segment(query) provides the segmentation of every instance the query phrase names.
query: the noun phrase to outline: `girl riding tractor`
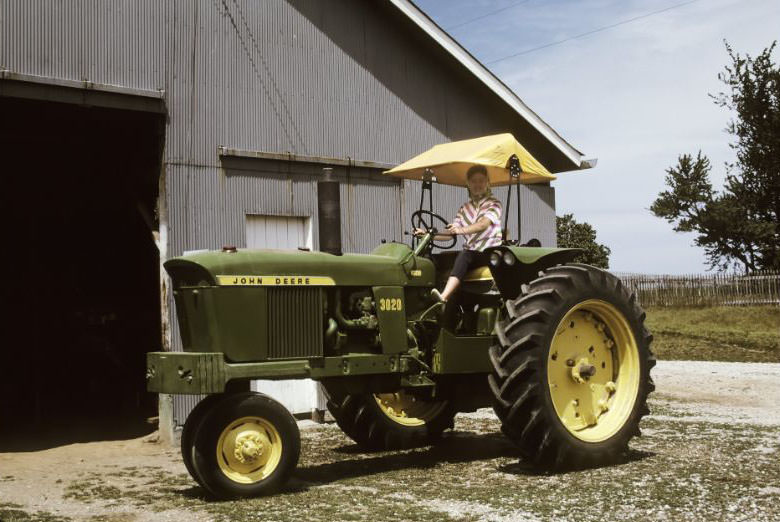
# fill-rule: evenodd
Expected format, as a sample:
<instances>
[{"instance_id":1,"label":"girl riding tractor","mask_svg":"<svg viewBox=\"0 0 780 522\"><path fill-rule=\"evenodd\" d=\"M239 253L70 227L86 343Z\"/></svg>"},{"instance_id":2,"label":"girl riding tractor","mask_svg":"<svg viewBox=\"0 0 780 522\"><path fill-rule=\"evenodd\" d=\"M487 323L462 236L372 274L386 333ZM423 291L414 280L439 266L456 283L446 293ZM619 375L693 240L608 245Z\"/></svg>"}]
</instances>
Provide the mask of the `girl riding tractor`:
<instances>
[{"instance_id":1,"label":"girl riding tractor","mask_svg":"<svg viewBox=\"0 0 780 522\"><path fill-rule=\"evenodd\" d=\"M472 165L466 174L469 199L459 209L453 222L447 225L446 229L436 234L435 239L446 239L460 235L464 236L464 248L458 254L443 292L433 289L431 294L440 301L446 302L458 288L466 273L471 269L487 263L484 252L488 248L501 245L502 241L501 219L502 215L502 203L492 195L486 168L481 165ZM422 236L427 232L417 227L414 232L416 236Z\"/></svg>"}]
</instances>

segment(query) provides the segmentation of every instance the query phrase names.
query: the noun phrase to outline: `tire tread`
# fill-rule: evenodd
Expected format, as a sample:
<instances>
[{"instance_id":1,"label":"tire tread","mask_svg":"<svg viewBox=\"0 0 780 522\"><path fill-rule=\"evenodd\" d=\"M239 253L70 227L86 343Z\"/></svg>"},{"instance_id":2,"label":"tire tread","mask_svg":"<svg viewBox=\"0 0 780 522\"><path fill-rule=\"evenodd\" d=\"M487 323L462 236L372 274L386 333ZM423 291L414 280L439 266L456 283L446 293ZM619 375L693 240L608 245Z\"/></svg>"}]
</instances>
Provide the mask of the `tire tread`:
<instances>
[{"instance_id":1,"label":"tire tread","mask_svg":"<svg viewBox=\"0 0 780 522\"><path fill-rule=\"evenodd\" d=\"M515 300L508 300L505 306L507 320L496 323L497 343L489 352L492 369L488 379L489 387L494 397L494 409L502 424L502 431L517 444L525 458L543 468L555 469L606 464L627 450L629 439L638 433L640 419L649 412L646 396L656 388L648 372L656 363L650 347L652 336L644 326L645 314L637 302L636 295L616 277L604 270L578 263L553 266L540 272L538 278L523 286L523 292ZM543 395L547 392L546 362L548 355L547 339L554 334L558 319L579 300L605 294L628 312L627 319L633 326L641 360L641 385L635 408L624 426L617 434L606 441L594 444L578 444L560 421Z\"/></svg>"}]
</instances>

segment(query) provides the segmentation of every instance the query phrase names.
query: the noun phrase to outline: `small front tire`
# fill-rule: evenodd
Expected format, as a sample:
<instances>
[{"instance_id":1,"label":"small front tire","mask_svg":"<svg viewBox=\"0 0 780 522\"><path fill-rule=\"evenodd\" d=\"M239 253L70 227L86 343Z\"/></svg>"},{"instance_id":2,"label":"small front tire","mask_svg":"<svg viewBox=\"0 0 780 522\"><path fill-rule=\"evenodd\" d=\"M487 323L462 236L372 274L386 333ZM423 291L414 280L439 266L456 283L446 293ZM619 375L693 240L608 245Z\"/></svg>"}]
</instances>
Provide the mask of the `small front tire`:
<instances>
[{"instance_id":1,"label":"small front tire","mask_svg":"<svg viewBox=\"0 0 780 522\"><path fill-rule=\"evenodd\" d=\"M203 420L221 400L225 398L225 394L213 394L207 396L198 403L188 416L183 427L181 437L181 452L183 461L187 470L193 478L201 487L205 487L203 481L200 477L193 463L193 456L195 435L200 428Z\"/></svg>"},{"instance_id":2,"label":"small front tire","mask_svg":"<svg viewBox=\"0 0 780 522\"><path fill-rule=\"evenodd\" d=\"M285 484L297 464L300 453L300 433L294 417L278 402L263 394L252 392L246 392L227 397L202 420L201 426L194 436L193 466L202 480L204 487L217 497L223 499L259 496L275 492Z\"/></svg>"}]
</instances>

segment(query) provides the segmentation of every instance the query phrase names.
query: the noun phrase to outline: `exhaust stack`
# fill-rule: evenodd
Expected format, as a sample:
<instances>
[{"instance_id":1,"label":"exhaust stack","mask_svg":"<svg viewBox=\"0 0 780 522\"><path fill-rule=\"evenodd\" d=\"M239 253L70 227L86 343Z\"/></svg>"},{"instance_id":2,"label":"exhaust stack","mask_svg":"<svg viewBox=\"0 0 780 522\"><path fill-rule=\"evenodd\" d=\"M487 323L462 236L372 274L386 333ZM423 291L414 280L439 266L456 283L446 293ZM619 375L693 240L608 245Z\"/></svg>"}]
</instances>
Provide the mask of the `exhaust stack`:
<instances>
[{"instance_id":1,"label":"exhaust stack","mask_svg":"<svg viewBox=\"0 0 780 522\"><path fill-rule=\"evenodd\" d=\"M323 178L317 182L318 217L319 219L319 245L321 251L337 255L342 255L340 213L340 201L339 182L333 178L333 168L323 168Z\"/></svg>"}]
</instances>

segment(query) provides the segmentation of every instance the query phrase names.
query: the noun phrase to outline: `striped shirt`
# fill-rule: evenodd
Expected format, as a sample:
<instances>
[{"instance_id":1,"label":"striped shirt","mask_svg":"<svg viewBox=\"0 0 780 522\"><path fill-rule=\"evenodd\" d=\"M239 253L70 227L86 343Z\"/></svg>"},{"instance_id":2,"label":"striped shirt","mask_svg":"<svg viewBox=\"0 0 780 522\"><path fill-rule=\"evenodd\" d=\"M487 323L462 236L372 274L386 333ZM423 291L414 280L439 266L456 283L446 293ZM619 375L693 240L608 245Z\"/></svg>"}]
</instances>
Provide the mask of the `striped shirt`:
<instances>
[{"instance_id":1,"label":"striped shirt","mask_svg":"<svg viewBox=\"0 0 780 522\"><path fill-rule=\"evenodd\" d=\"M465 227L473 224L483 217L487 218L490 222L490 226L485 230L480 233L468 234L464 235L464 250L468 250L483 251L487 248L501 245L502 241L501 224L502 205L499 200L491 196L484 198L476 203L470 200L463 204L457 212L453 225L457 227Z\"/></svg>"}]
</instances>

